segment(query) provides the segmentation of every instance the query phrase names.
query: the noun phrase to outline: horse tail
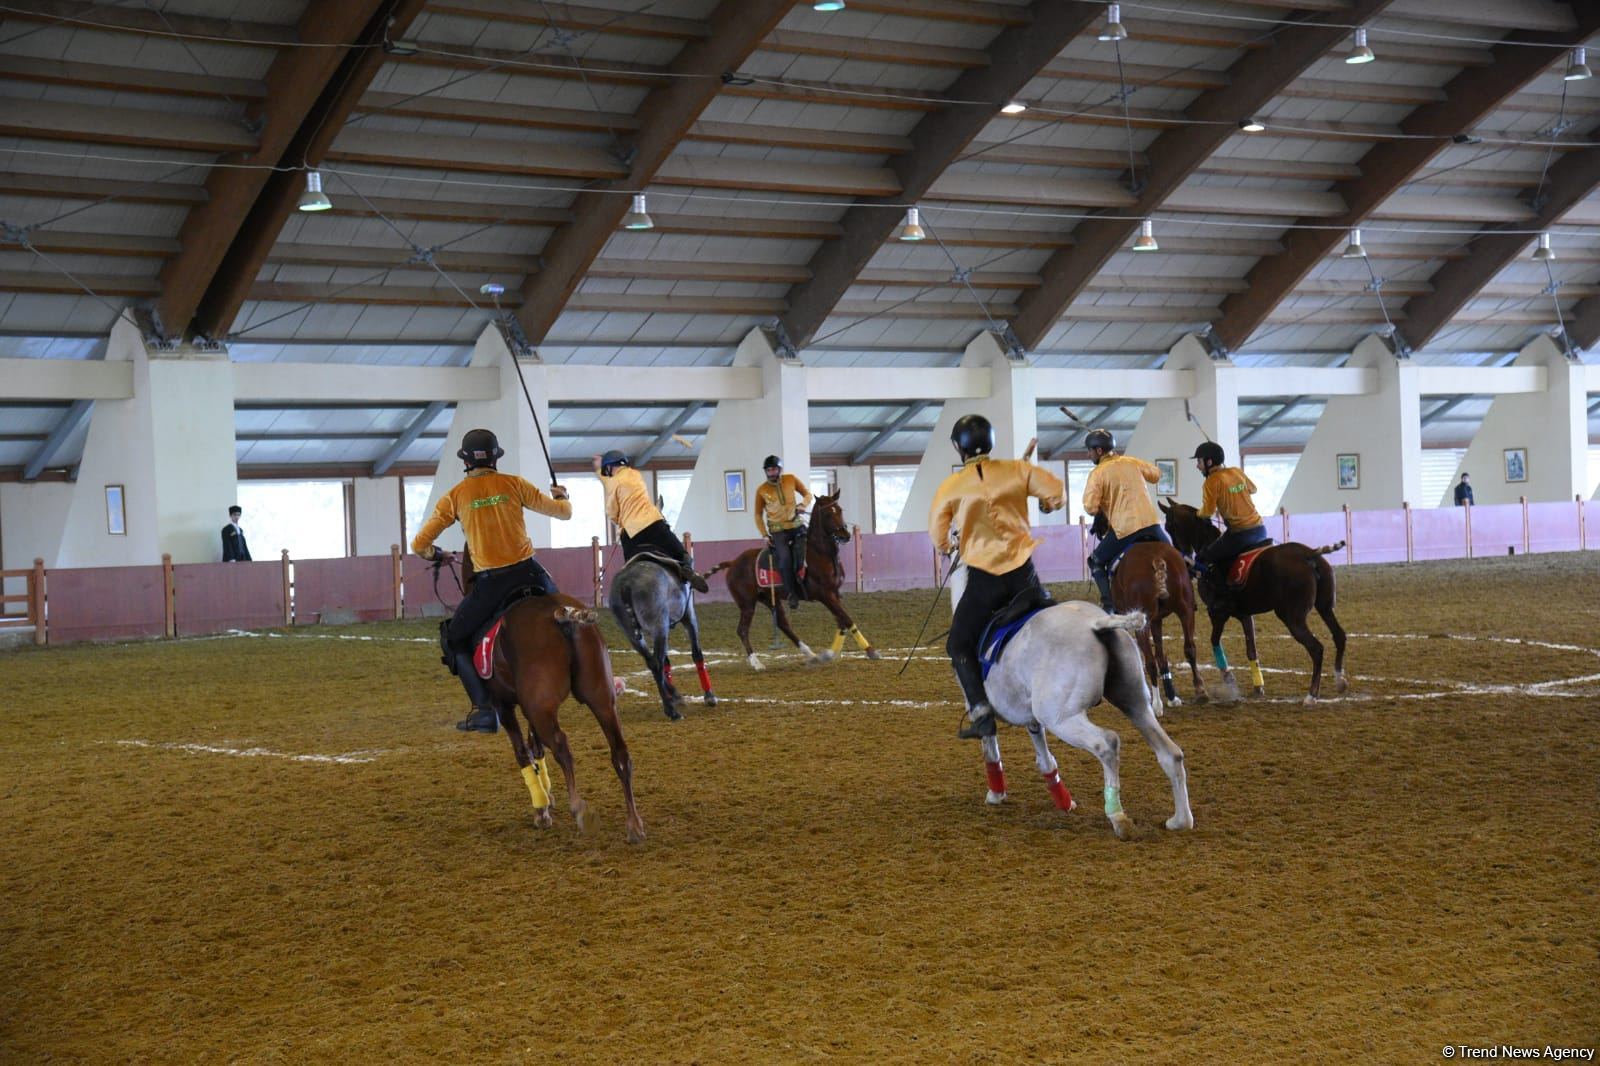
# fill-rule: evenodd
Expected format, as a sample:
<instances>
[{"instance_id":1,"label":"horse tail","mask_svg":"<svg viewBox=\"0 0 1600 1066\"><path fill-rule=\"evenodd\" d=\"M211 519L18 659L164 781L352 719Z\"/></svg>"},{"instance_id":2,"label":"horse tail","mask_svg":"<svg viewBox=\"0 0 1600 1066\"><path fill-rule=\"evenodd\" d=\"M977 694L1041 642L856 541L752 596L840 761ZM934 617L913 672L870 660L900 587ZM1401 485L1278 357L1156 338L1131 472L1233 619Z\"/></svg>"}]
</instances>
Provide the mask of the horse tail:
<instances>
[{"instance_id":1,"label":"horse tail","mask_svg":"<svg viewBox=\"0 0 1600 1066\"><path fill-rule=\"evenodd\" d=\"M1164 600L1169 598L1168 578L1168 569L1166 561L1160 558L1156 558L1152 565L1154 582L1156 595L1158 600Z\"/></svg>"},{"instance_id":2,"label":"horse tail","mask_svg":"<svg viewBox=\"0 0 1600 1066\"><path fill-rule=\"evenodd\" d=\"M1107 615L1091 620L1090 629L1103 639L1119 630L1131 633L1136 633L1144 628L1147 622L1146 615L1141 611L1133 611L1128 613Z\"/></svg>"},{"instance_id":3,"label":"horse tail","mask_svg":"<svg viewBox=\"0 0 1600 1066\"><path fill-rule=\"evenodd\" d=\"M564 605L554 612L553 619L558 627L569 640L574 639L576 629L581 626L597 624L599 615L594 609Z\"/></svg>"},{"instance_id":4,"label":"horse tail","mask_svg":"<svg viewBox=\"0 0 1600 1066\"><path fill-rule=\"evenodd\" d=\"M730 568L736 560L728 560L718 564L711 569L705 572L704 576L708 578L722 571Z\"/></svg>"},{"instance_id":5,"label":"horse tail","mask_svg":"<svg viewBox=\"0 0 1600 1066\"><path fill-rule=\"evenodd\" d=\"M1325 545L1309 549L1315 556L1323 556L1343 550L1346 546L1346 541L1341 540L1334 543Z\"/></svg>"},{"instance_id":6,"label":"horse tail","mask_svg":"<svg viewBox=\"0 0 1600 1066\"><path fill-rule=\"evenodd\" d=\"M592 640L578 639L587 631L593 631L598 621L598 613L593 609L562 604L552 613L552 620L567 642L571 652L570 680L574 693L583 691L582 679L586 669L596 671L590 676L603 678L606 685L610 685L610 668L603 638ZM599 650L599 663L593 662L596 646Z\"/></svg>"},{"instance_id":7,"label":"horse tail","mask_svg":"<svg viewBox=\"0 0 1600 1066\"><path fill-rule=\"evenodd\" d=\"M619 598L627 617L626 622L631 628L633 633L642 637L643 631L632 598L633 588L624 582L619 588Z\"/></svg>"}]
</instances>

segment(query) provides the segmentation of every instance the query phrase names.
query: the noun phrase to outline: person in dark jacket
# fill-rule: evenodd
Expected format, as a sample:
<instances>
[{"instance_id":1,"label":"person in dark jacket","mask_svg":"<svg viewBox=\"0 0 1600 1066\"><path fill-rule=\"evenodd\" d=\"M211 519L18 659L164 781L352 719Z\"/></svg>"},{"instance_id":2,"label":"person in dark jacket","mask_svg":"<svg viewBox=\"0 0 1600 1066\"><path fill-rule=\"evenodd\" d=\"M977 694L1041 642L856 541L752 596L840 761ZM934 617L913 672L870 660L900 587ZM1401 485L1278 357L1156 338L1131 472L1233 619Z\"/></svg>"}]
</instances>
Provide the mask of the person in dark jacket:
<instances>
[{"instance_id":1,"label":"person in dark jacket","mask_svg":"<svg viewBox=\"0 0 1600 1066\"><path fill-rule=\"evenodd\" d=\"M1454 502L1456 506L1472 505L1474 501L1473 491L1469 481L1469 474L1462 472L1459 483L1455 486L1454 495Z\"/></svg>"},{"instance_id":2,"label":"person in dark jacket","mask_svg":"<svg viewBox=\"0 0 1600 1066\"><path fill-rule=\"evenodd\" d=\"M229 508L230 523L222 527L221 533L223 553L222 561L252 561L245 536L239 523L242 513L242 507L235 505Z\"/></svg>"}]
</instances>

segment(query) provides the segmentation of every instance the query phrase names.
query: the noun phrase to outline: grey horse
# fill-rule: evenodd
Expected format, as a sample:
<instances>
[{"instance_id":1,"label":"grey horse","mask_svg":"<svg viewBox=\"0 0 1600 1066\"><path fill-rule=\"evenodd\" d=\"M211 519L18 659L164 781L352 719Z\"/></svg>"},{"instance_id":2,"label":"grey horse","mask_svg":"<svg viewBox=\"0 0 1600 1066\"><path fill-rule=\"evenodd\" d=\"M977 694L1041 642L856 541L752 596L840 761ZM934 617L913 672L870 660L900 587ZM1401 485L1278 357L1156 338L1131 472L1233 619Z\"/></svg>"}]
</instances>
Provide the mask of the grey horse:
<instances>
[{"instance_id":1,"label":"grey horse","mask_svg":"<svg viewBox=\"0 0 1600 1066\"><path fill-rule=\"evenodd\" d=\"M647 554L634 557L616 575L611 584L609 606L630 643L643 658L652 675L662 699L664 712L669 719L679 720L684 701L673 684L671 664L668 658L668 639L671 628L681 623L689 636L691 652L707 707L716 704L698 635L698 624L690 590L677 576L675 565L669 570Z\"/></svg>"},{"instance_id":2,"label":"grey horse","mask_svg":"<svg viewBox=\"0 0 1600 1066\"><path fill-rule=\"evenodd\" d=\"M1044 730L1096 757L1104 769L1104 810L1118 839L1128 840L1134 825L1120 803L1120 736L1091 722L1086 712L1104 698L1123 711L1149 743L1172 787L1175 812L1164 824L1173 831L1193 828L1194 820L1188 797L1184 755L1157 721L1159 702L1147 680L1132 633L1145 626L1144 614L1108 615L1096 605L1067 601L1033 615L1011 641L984 683L990 701L1001 720L1027 728L1035 750L1036 764L1059 807L1069 810L1075 805L1059 781L1057 765L1042 734ZM997 805L1006 798L997 737L983 740L990 784L987 802ZM949 579L953 608L966 586L966 567L957 564Z\"/></svg>"}]
</instances>

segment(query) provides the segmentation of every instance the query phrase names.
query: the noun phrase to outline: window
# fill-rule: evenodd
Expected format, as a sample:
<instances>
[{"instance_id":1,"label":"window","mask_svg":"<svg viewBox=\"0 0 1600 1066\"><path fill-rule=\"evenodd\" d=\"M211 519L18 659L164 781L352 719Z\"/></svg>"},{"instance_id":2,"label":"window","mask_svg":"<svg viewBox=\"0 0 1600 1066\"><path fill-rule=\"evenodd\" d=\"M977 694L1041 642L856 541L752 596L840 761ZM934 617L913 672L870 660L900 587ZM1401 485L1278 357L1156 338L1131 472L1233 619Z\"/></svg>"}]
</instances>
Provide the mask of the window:
<instances>
[{"instance_id":1,"label":"window","mask_svg":"<svg viewBox=\"0 0 1600 1066\"><path fill-rule=\"evenodd\" d=\"M1455 472L1466 453L1465 449L1445 449L1436 448L1422 450L1420 473L1422 500L1411 501L1413 507L1427 508L1438 507L1443 503L1453 506L1453 487L1456 477Z\"/></svg>"},{"instance_id":2,"label":"window","mask_svg":"<svg viewBox=\"0 0 1600 1066\"><path fill-rule=\"evenodd\" d=\"M836 478L836 472L830 468L812 468L809 474L808 487L814 496L822 496L831 492Z\"/></svg>"},{"instance_id":3,"label":"window","mask_svg":"<svg viewBox=\"0 0 1600 1066\"><path fill-rule=\"evenodd\" d=\"M347 524L345 482L338 480L313 481L240 481L237 500L243 511L240 523L254 557L263 560L276 558L281 550L287 549L291 557L297 559L346 557Z\"/></svg>"},{"instance_id":4,"label":"window","mask_svg":"<svg viewBox=\"0 0 1600 1066\"><path fill-rule=\"evenodd\" d=\"M604 512L604 491L598 476L593 474L571 474L561 478L560 483L568 490L574 513L569 521L551 519L551 547L589 547L592 538L599 537L602 544L606 543L606 520Z\"/></svg>"},{"instance_id":5,"label":"window","mask_svg":"<svg viewBox=\"0 0 1600 1066\"><path fill-rule=\"evenodd\" d=\"M874 532L879 533L890 533L895 532L916 476L917 466L874 466L872 470L874 506Z\"/></svg>"},{"instance_id":6,"label":"window","mask_svg":"<svg viewBox=\"0 0 1600 1066\"><path fill-rule=\"evenodd\" d=\"M1301 457L1297 454L1254 454L1243 457L1242 468L1257 488L1253 501L1258 512L1264 517L1275 514ZM1200 500L1184 500L1198 506Z\"/></svg>"},{"instance_id":7,"label":"window","mask_svg":"<svg viewBox=\"0 0 1600 1066\"><path fill-rule=\"evenodd\" d=\"M656 477L656 491L663 515L670 525L676 529L692 476L692 471L673 471L671 472L657 472Z\"/></svg>"},{"instance_id":8,"label":"window","mask_svg":"<svg viewBox=\"0 0 1600 1066\"><path fill-rule=\"evenodd\" d=\"M1067 495L1069 503L1067 514L1070 522L1076 523L1082 511L1082 499L1088 477L1095 465L1089 460L1069 460L1066 464Z\"/></svg>"},{"instance_id":9,"label":"window","mask_svg":"<svg viewBox=\"0 0 1600 1066\"><path fill-rule=\"evenodd\" d=\"M402 479L403 487L404 529L402 530L403 546L408 552L410 544L431 512L427 506L433 482L432 478L409 477Z\"/></svg>"}]
</instances>

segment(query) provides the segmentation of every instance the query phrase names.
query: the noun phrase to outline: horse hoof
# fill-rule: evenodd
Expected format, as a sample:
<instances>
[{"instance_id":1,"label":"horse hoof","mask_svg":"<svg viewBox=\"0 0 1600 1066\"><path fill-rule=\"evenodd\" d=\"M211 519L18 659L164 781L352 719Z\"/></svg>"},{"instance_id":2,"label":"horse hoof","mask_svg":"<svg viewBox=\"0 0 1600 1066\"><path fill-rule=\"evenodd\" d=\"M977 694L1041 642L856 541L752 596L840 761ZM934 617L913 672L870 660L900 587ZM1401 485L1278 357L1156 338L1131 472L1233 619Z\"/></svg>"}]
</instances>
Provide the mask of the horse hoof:
<instances>
[{"instance_id":1,"label":"horse hoof","mask_svg":"<svg viewBox=\"0 0 1600 1066\"><path fill-rule=\"evenodd\" d=\"M1168 830L1177 831L1191 830L1194 826L1194 820L1191 812L1184 814L1176 814L1167 820L1165 825Z\"/></svg>"},{"instance_id":2,"label":"horse hoof","mask_svg":"<svg viewBox=\"0 0 1600 1066\"><path fill-rule=\"evenodd\" d=\"M764 671L764 666L755 653L751 653L748 657L748 662L753 671Z\"/></svg>"},{"instance_id":3,"label":"horse hoof","mask_svg":"<svg viewBox=\"0 0 1600 1066\"><path fill-rule=\"evenodd\" d=\"M1183 700L1178 696L1175 695L1166 701L1166 705L1170 707L1179 707L1183 706Z\"/></svg>"},{"instance_id":4,"label":"horse hoof","mask_svg":"<svg viewBox=\"0 0 1600 1066\"><path fill-rule=\"evenodd\" d=\"M815 664L822 664L832 662L835 658L835 653L831 650L826 650L813 656L809 661Z\"/></svg>"},{"instance_id":5,"label":"horse hoof","mask_svg":"<svg viewBox=\"0 0 1600 1066\"><path fill-rule=\"evenodd\" d=\"M1191 699L1196 706L1208 704L1212 699L1207 692L1199 692Z\"/></svg>"},{"instance_id":6,"label":"horse hoof","mask_svg":"<svg viewBox=\"0 0 1600 1066\"><path fill-rule=\"evenodd\" d=\"M986 792L985 803L991 806L998 806L1005 802L1009 793L997 793L991 790Z\"/></svg>"},{"instance_id":7,"label":"horse hoof","mask_svg":"<svg viewBox=\"0 0 1600 1066\"><path fill-rule=\"evenodd\" d=\"M1124 812L1119 812L1109 817L1114 833L1119 840L1126 841L1131 839L1134 825L1133 820Z\"/></svg>"},{"instance_id":8,"label":"horse hoof","mask_svg":"<svg viewBox=\"0 0 1600 1066\"><path fill-rule=\"evenodd\" d=\"M579 804L572 812L580 833L589 834L596 826L596 818L590 811L585 802Z\"/></svg>"},{"instance_id":9,"label":"horse hoof","mask_svg":"<svg viewBox=\"0 0 1600 1066\"><path fill-rule=\"evenodd\" d=\"M1256 697L1266 697L1266 691L1264 686L1253 686L1252 691L1252 695Z\"/></svg>"},{"instance_id":10,"label":"horse hoof","mask_svg":"<svg viewBox=\"0 0 1600 1066\"><path fill-rule=\"evenodd\" d=\"M675 707L674 706L663 707L664 713L669 720L676 721L682 720L683 716L681 712Z\"/></svg>"},{"instance_id":11,"label":"horse hoof","mask_svg":"<svg viewBox=\"0 0 1600 1066\"><path fill-rule=\"evenodd\" d=\"M620 699L625 689L624 681L620 678L614 678L613 685L614 696Z\"/></svg>"},{"instance_id":12,"label":"horse hoof","mask_svg":"<svg viewBox=\"0 0 1600 1066\"><path fill-rule=\"evenodd\" d=\"M1349 688L1349 684L1346 676L1341 673L1336 675L1336 693L1343 694L1347 692Z\"/></svg>"},{"instance_id":13,"label":"horse hoof","mask_svg":"<svg viewBox=\"0 0 1600 1066\"><path fill-rule=\"evenodd\" d=\"M881 660L883 655L874 647L869 647L865 653L866 657L870 660Z\"/></svg>"},{"instance_id":14,"label":"horse hoof","mask_svg":"<svg viewBox=\"0 0 1600 1066\"><path fill-rule=\"evenodd\" d=\"M704 695L704 704L709 707L713 707L717 705L718 701L716 696L712 693L709 692Z\"/></svg>"},{"instance_id":15,"label":"horse hoof","mask_svg":"<svg viewBox=\"0 0 1600 1066\"><path fill-rule=\"evenodd\" d=\"M551 808L547 806L538 810L535 816L535 825L541 829L547 829L552 827L553 823L553 816Z\"/></svg>"},{"instance_id":16,"label":"horse hoof","mask_svg":"<svg viewBox=\"0 0 1600 1066\"><path fill-rule=\"evenodd\" d=\"M1307 695L1303 701L1303 705L1308 707L1313 706L1318 703L1318 697L1314 695Z\"/></svg>"},{"instance_id":17,"label":"horse hoof","mask_svg":"<svg viewBox=\"0 0 1600 1066\"><path fill-rule=\"evenodd\" d=\"M637 825L630 823L627 828L627 842L630 844L639 844L644 842L646 838L646 834L642 822Z\"/></svg>"}]
</instances>

